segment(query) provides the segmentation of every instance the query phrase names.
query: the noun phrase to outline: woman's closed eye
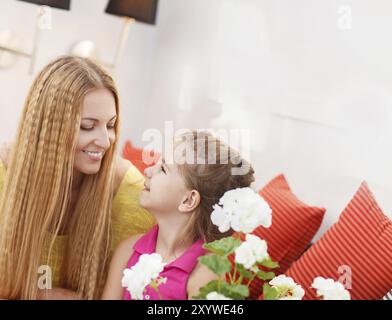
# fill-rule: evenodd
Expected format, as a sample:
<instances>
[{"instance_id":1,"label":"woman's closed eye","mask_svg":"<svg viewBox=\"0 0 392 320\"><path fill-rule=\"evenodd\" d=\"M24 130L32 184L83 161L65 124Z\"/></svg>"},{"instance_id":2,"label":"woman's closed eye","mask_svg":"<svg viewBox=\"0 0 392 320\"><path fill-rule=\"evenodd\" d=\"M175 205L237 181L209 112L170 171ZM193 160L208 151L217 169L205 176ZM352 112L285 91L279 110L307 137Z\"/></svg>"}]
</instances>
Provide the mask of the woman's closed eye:
<instances>
[{"instance_id":1,"label":"woman's closed eye","mask_svg":"<svg viewBox=\"0 0 392 320\"><path fill-rule=\"evenodd\" d=\"M90 127L81 126L81 130L88 131L90 131L94 129L94 126Z\"/></svg>"},{"instance_id":2,"label":"woman's closed eye","mask_svg":"<svg viewBox=\"0 0 392 320\"><path fill-rule=\"evenodd\" d=\"M166 171L163 165L160 166L162 172L166 174Z\"/></svg>"},{"instance_id":3,"label":"woman's closed eye","mask_svg":"<svg viewBox=\"0 0 392 320\"><path fill-rule=\"evenodd\" d=\"M91 131L96 127L94 126L81 126L81 129L85 131ZM107 127L107 129L111 129L110 130L115 128L115 124L108 124Z\"/></svg>"}]
</instances>

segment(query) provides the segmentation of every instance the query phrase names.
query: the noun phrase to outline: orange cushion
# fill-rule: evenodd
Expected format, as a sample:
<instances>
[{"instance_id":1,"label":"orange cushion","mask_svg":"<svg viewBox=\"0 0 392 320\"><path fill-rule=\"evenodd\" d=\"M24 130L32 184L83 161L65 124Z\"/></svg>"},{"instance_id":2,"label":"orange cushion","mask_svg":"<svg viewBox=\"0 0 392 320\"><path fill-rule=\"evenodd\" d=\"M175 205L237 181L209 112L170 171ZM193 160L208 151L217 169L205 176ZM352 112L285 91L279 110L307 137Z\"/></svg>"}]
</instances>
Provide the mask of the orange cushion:
<instances>
[{"instance_id":1,"label":"orange cushion","mask_svg":"<svg viewBox=\"0 0 392 320\"><path fill-rule=\"evenodd\" d=\"M160 156L159 154L151 150L151 154L154 160L155 161L151 164L147 164L143 162L143 149L134 147L130 141L126 141L125 145L124 145L122 153L124 158L128 160L143 174L144 174L144 170L148 167L155 164L158 160Z\"/></svg>"},{"instance_id":2,"label":"orange cushion","mask_svg":"<svg viewBox=\"0 0 392 320\"><path fill-rule=\"evenodd\" d=\"M343 284L347 284L347 277L350 273L343 269L339 270L339 266L348 266L351 271L351 298L355 300L374 299L381 299L385 293L392 287L392 221L387 217L383 213L365 182L363 182L359 189L341 215L338 221L287 271L286 275L291 277L305 289L305 299L316 299L315 290L309 288L316 276L331 278L336 281L341 278Z\"/></svg>"},{"instance_id":3,"label":"orange cushion","mask_svg":"<svg viewBox=\"0 0 392 320\"><path fill-rule=\"evenodd\" d=\"M259 193L266 201L272 209L272 224L270 228L259 227L252 233L267 241L269 254L274 261L279 263L280 268L272 270L276 275L284 273L295 260L297 260L310 244L313 238L319 229L325 213L325 209L308 205L299 200L292 192L283 174L279 175L267 184ZM263 281L259 279L255 279L250 285L250 299L256 299L260 294L262 289Z\"/></svg>"}]
</instances>

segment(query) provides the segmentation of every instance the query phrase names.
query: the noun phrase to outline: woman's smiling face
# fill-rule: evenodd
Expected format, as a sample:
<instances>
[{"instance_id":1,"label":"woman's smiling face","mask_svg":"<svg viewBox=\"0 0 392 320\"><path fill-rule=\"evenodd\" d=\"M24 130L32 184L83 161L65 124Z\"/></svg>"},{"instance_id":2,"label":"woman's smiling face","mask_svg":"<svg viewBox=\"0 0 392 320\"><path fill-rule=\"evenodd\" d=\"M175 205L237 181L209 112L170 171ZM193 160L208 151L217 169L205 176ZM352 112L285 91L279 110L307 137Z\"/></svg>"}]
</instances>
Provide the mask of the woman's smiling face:
<instances>
[{"instance_id":1,"label":"woman's smiling face","mask_svg":"<svg viewBox=\"0 0 392 320\"><path fill-rule=\"evenodd\" d=\"M115 99L112 93L106 89L95 89L86 94L83 104L81 122L75 156L74 168L81 173L86 174L95 174L99 172L105 152L110 148L115 141L116 137L115 132L115 125L117 117Z\"/></svg>"}]
</instances>

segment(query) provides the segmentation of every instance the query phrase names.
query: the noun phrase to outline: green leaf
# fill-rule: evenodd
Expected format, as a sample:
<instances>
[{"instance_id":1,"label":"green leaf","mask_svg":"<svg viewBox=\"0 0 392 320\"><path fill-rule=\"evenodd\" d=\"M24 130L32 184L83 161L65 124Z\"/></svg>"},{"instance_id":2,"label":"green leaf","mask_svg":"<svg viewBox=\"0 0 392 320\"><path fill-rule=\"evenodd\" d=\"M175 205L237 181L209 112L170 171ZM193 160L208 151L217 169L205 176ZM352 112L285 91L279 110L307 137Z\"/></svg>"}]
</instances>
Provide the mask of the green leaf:
<instances>
[{"instance_id":1,"label":"green leaf","mask_svg":"<svg viewBox=\"0 0 392 320\"><path fill-rule=\"evenodd\" d=\"M198 299L205 299L209 293L214 291L220 293L229 298L237 300L243 300L249 296L249 290L247 286L243 285L231 285L225 282L218 280L213 280L199 290L199 295L191 298Z\"/></svg>"},{"instance_id":2,"label":"green leaf","mask_svg":"<svg viewBox=\"0 0 392 320\"><path fill-rule=\"evenodd\" d=\"M226 256L210 255L200 256L199 261L200 263L206 266L216 274L220 276L225 273L227 273L231 271L232 266L230 262Z\"/></svg>"},{"instance_id":3,"label":"green leaf","mask_svg":"<svg viewBox=\"0 0 392 320\"><path fill-rule=\"evenodd\" d=\"M252 272L246 269L243 265L236 263L236 268L239 274L243 276L243 278L251 279L253 276Z\"/></svg>"},{"instance_id":4,"label":"green leaf","mask_svg":"<svg viewBox=\"0 0 392 320\"><path fill-rule=\"evenodd\" d=\"M221 293L227 297L237 300L243 300L249 296L249 288L245 285L236 285L225 283L221 283Z\"/></svg>"},{"instance_id":5,"label":"green leaf","mask_svg":"<svg viewBox=\"0 0 392 320\"><path fill-rule=\"evenodd\" d=\"M274 278L275 276L276 275L272 272L267 272L260 270L259 270L256 275L259 278L265 281L268 280L270 280Z\"/></svg>"},{"instance_id":6,"label":"green leaf","mask_svg":"<svg viewBox=\"0 0 392 320\"><path fill-rule=\"evenodd\" d=\"M211 281L203 287L199 289L199 295L191 298L198 299L206 299L207 294L214 291L218 292L218 286L219 280L214 280L212 281Z\"/></svg>"},{"instance_id":7,"label":"green leaf","mask_svg":"<svg viewBox=\"0 0 392 320\"><path fill-rule=\"evenodd\" d=\"M263 292L264 300L277 300L278 296L278 293L276 289L271 287L267 284L264 284L263 287Z\"/></svg>"},{"instance_id":8,"label":"green leaf","mask_svg":"<svg viewBox=\"0 0 392 320\"><path fill-rule=\"evenodd\" d=\"M223 255L228 255L233 252L235 251L235 249L241 245L241 240L233 238L234 237L227 237L208 243L204 244L204 248L216 254Z\"/></svg>"},{"instance_id":9,"label":"green leaf","mask_svg":"<svg viewBox=\"0 0 392 320\"><path fill-rule=\"evenodd\" d=\"M279 266L279 264L275 262L269 257L269 258L263 260L262 262L258 263L259 264L267 268L271 269L278 268Z\"/></svg>"}]
</instances>

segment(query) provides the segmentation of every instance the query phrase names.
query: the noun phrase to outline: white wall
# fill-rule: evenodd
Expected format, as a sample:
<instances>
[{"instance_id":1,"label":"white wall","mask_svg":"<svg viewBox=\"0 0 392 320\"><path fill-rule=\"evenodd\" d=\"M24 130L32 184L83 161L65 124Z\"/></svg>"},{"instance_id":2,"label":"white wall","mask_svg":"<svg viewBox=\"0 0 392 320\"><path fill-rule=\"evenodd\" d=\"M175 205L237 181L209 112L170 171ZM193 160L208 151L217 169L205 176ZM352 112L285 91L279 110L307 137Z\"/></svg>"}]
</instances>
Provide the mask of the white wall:
<instances>
[{"instance_id":1,"label":"white wall","mask_svg":"<svg viewBox=\"0 0 392 320\"><path fill-rule=\"evenodd\" d=\"M239 127L251 130L252 153L251 158L257 173L256 187L260 187L277 174L283 172L297 195L307 203L324 206L329 210L317 238L336 220L362 180L367 180L386 213L391 215L392 209L392 145L392 84L390 80L392 72L392 46L390 39L392 2L385 0L295 0L160 0L158 20L155 27L137 24L132 29L116 79L122 93L123 115L123 139L130 138L140 146L146 144L140 139L145 128L163 128L163 120L174 120L177 128L184 126L199 128L230 128ZM122 20L102 13L107 1L95 0L74 1L71 12L53 10L53 30L44 32L39 53L39 66L43 66L51 58L67 52L74 42L85 38L95 40L104 59L111 60L121 27ZM27 62L22 60L10 70L0 70L0 118L6 120L0 128L0 141L11 137L28 87L32 80L27 74ZM31 37L34 20L34 6L14 0L5 0L0 3L0 28L10 28L23 38L27 47ZM345 30L346 23L347 10L351 10L352 27Z\"/></svg>"},{"instance_id":2,"label":"white wall","mask_svg":"<svg viewBox=\"0 0 392 320\"><path fill-rule=\"evenodd\" d=\"M0 129L0 141L12 139L27 91L35 76L44 65L59 55L68 54L75 43L81 40L89 39L96 43L99 56L104 61L112 63L123 24L123 20L119 17L103 13L107 4L107 0L72 0L71 5L71 11L52 9L52 30L42 30L36 68L32 76L28 75L29 59L19 58L16 64L8 69L0 69L0 117L7 120ZM152 62L154 52L156 28L145 24L138 23L133 25L124 52L121 62L115 76L122 98L123 116L128 119L139 119L148 97ZM38 6L25 2L13 0L1 0L0 5L0 30L10 29L19 40L19 46L26 51L31 51L35 25L36 14ZM136 121L127 127L130 134L136 135L138 126L143 125Z\"/></svg>"}]
</instances>

